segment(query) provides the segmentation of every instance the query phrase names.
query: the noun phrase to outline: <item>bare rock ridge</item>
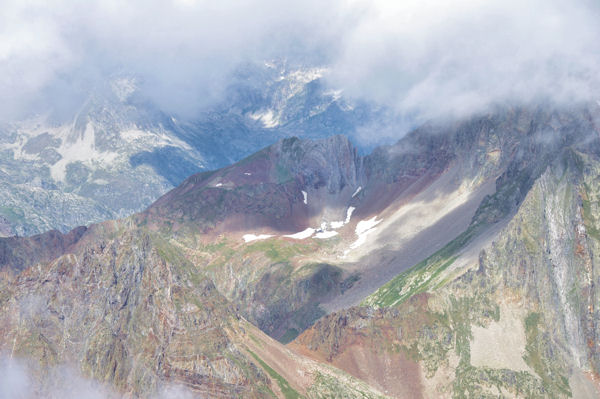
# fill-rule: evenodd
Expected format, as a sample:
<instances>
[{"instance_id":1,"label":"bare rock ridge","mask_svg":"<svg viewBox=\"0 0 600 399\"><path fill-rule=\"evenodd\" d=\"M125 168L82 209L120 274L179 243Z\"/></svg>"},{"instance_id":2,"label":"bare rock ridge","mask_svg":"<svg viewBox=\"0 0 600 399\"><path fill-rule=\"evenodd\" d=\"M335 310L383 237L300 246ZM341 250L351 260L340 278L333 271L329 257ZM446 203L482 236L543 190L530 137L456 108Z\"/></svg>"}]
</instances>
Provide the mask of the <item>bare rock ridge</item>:
<instances>
[{"instance_id":1,"label":"bare rock ridge","mask_svg":"<svg viewBox=\"0 0 600 399\"><path fill-rule=\"evenodd\" d=\"M82 235L86 232L87 228L83 226L71 230L68 234L63 234L58 231L54 230L38 235L30 237L12 237L0 239L0 266L4 267L8 266L16 271L20 271L26 267L38 263L45 263L54 259L69 251L70 247L78 242Z\"/></svg>"},{"instance_id":2,"label":"bare rock ridge","mask_svg":"<svg viewBox=\"0 0 600 399\"><path fill-rule=\"evenodd\" d=\"M597 397L600 371L598 274L600 139L598 106L569 109L506 109L453 124L429 124L412 132L393 146L381 147L362 157L343 135L320 140L284 139L233 165L214 171L193 175L141 213L125 219L82 227L64 235L55 231L36 237L0 238L0 352L16 359L30 359L34 397L52 388L52 370L68 363L84 376L102 384L112 396L149 397L173 389L198 397L430 397Z\"/></svg>"}]
</instances>

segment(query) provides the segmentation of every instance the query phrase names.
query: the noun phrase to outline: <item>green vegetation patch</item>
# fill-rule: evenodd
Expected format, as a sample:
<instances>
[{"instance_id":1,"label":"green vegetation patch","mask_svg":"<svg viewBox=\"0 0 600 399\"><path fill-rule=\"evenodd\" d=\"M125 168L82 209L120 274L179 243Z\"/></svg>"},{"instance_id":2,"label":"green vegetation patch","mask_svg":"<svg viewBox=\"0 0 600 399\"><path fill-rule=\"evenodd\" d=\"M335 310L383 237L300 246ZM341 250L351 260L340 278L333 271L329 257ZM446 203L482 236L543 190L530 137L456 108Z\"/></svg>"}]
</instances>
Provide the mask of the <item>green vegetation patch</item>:
<instances>
[{"instance_id":1,"label":"green vegetation patch","mask_svg":"<svg viewBox=\"0 0 600 399\"><path fill-rule=\"evenodd\" d=\"M156 236L151 238L154 246L161 258L170 263L174 265L183 265L193 267L190 261L182 254L180 249L175 246L164 239Z\"/></svg>"},{"instance_id":2,"label":"green vegetation patch","mask_svg":"<svg viewBox=\"0 0 600 399\"><path fill-rule=\"evenodd\" d=\"M469 243L479 230L476 225L470 227L447 245L429 257L408 270L395 277L372 294L363 301L363 305L382 307L396 306L414 295L427 290L432 282L458 258L457 253Z\"/></svg>"},{"instance_id":3,"label":"green vegetation patch","mask_svg":"<svg viewBox=\"0 0 600 399\"><path fill-rule=\"evenodd\" d=\"M481 325L490 319L498 321L500 317L500 311L498 305L486 295L477 294L471 297L450 298L451 306L447 313L447 317L454 336L454 349L459 358L459 362L455 372L455 378L453 384L454 397L459 398L495 398L508 395L533 398L544 397L548 391L555 392L554 390L546 390L546 386L535 376L527 372L485 367L474 367L471 363L470 345L472 338L472 325Z\"/></svg>"},{"instance_id":4,"label":"green vegetation patch","mask_svg":"<svg viewBox=\"0 0 600 399\"><path fill-rule=\"evenodd\" d=\"M369 391L368 387L357 381L357 385L351 385L341 381L333 376L317 372L315 381L307 391L307 398L318 398L335 399L342 398L365 399L374 399L383 398L382 396L374 394Z\"/></svg>"},{"instance_id":5,"label":"green vegetation patch","mask_svg":"<svg viewBox=\"0 0 600 399\"><path fill-rule=\"evenodd\" d=\"M152 244L161 258L173 266L181 270L183 276L185 276L193 283L197 285L200 284L205 277L204 273L202 272L191 262L186 257L181 251L181 249L162 238L157 235L151 235Z\"/></svg>"},{"instance_id":6,"label":"green vegetation patch","mask_svg":"<svg viewBox=\"0 0 600 399\"><path fill-rule=\"evenodd\" d=\"M458 257L459 251L466 247L469 242L480 233L487 224L486 222L474 222L470 227L438 251L432 255L406 271L398 275L381 287L362 302L362 305L381 307L389 307L398 305L414 295L428 290L439 275L451 265Z\"/></svg>"},{"instance_id":7,"label":"green vegetation patch","mask_svg":"<svg viewBox=\"0 0 600 399\"><path fill-rule=\"evenodd\" d=\"M305 254L315 249L310 246L305 244L290 243L280 240L273 239L271 240L266 240L257 242L246 247L243 254L247 254L255 252L263 252L269 259L275 263L280 263L287 262L296 255Z\"/></svg>"},{"instance_id":8,"label":"green vegetation patch","mask_svg":"<svg viewBox=\"0 0 600 399\"><path fill-rule=\"evenodd\" d=\"M294 328L289 328L279 340L281 343L286 344L292 341L299 335L299 331L298 330Z\"/></svg>"},{"instance_id":9,"label":"green vegetation patch","mask_svg":"<svg viewBox=\"0 0 600 399\"><path fill-rule=\"evenodd\" d=\"M543 356L546 353L545 348L551 343L547 341L548 337L544 336L540 328L542 321L542 313L530 312L525 319L526 344L525 351L524 360L538 375L542 379L542 383L545 388L552 392L556 392L571 397L572 395L567 378L563 376L563 370L553 366L551 359L547 359Z\"/></svg>"},{"instance_id":10,"label":"green vegetation patch","mask_svg":"<svg viewBox=\"0 0 600 399\"><path fill-rule=\"evenodd\" d=\"M584 189L581 196L582 197L583 217L586 230L587 234L600 242L600 230L596 229L597 221L592 210L592 206L597 206L598 204L590 199L592 189L586 184L584 184Z\"/></svg>"},{"instance_id":11,"label":"green vegetation patch","mask_svg":"<svg viewBox=\"0 0 600 399\"><path fill-rule=\"evenodd\" d=\"M248 351L252 356L269 375L273 379L277 382L283 394L286 399L294 399L301 398L300 394L292 388L286 380L266 363L259 357L255 353L248 349Z\"/></svg>"}]
</instances>

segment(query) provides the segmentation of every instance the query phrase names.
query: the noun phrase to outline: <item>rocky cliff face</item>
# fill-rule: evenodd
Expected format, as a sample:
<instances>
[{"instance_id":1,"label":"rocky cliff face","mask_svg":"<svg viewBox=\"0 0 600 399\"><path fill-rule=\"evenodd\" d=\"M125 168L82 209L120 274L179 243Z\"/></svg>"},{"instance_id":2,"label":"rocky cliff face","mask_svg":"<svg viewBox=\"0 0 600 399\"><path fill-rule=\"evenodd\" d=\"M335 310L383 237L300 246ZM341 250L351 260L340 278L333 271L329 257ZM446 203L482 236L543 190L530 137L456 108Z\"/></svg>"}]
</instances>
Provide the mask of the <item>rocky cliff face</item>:
<instances>
[{"instance_id":1,"label":"rocky cliff face","mask_svg":"<svg viewBox=\"0 0 600 399\"><path fill-rule=\"evenodd\" d=\"M166 260L153 245L149 236L137 233L127 233L114 240L100 241L79 253L61 256L39 270L30 269L19 275L4 296L2 329L4 351L12 356L31 355L40 360L44 370L68 360L78 364L85 375L103 382L108 382L118 390L144 396L158 389L162 381L185 385L203 394L213 396L234 396L238 394L260 397L256 383L268 380L247 358L227 335L227 328L237 320L233 310L216 291L213 283L200 277L194 277L189 264Z\"/></svg>"}]
</instances>

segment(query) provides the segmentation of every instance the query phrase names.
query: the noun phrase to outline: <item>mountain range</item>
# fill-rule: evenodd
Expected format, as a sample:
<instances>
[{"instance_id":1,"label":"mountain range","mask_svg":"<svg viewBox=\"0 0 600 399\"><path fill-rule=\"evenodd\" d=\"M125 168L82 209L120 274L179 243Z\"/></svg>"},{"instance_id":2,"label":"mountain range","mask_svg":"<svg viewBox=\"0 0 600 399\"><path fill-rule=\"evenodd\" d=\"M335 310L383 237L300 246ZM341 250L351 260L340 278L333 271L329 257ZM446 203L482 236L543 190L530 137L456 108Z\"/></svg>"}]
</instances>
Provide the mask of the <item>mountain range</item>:
<instances>
[{"instance_id":1,"label":"mountain range","mask_svg":"<svg viewBox=\"0 0 600 399\"><path fill-rule=\"evenodd\" d=\"M554 397L594 398L600 395L599 297L600 216L600 108L596 103L559 107L505 107L457 121L433 121L419 127L394 144L375 148L366 156L346 135L286 137L228 166L191 175L144 210L133 215L60 232L55 230L32 236L0 238L0 354L19 363L29 383L14 386L24 398L75 391L81 379L105 397L315 397L371 398ZM345 108L332 99L323 112L301 119L298 114L314 107L295 106L288 96L284 107L248 116L265 129L274 123L286 125L280 135L303 130L327 132L307 127L330 118L359 118L358 108ZM76 172L78 154L66 159L65 143L49 132L24 141L19 153L54 151L62 157L46 169L49 176L61 177L63 165L65 184L82 175L79 191L102 172ZM194 148L173 158L173 168L157 163L157 170L171 170L176 177L192 171L184 166L212 162L189 137L195 130L187 126L165 137L174 149ZM127 145L129 157L152 169L155 158L139 155L155 150ZM81 150L88 135L84 134L71 139ZM149 176L126 175L141 185ZM128 209L145 206L153 192ZM129 136L145 140L141 128ZM116 214L101 210L97 218ZM90 134L90 121L80 128ZM283 123L290 108L294 117ZM270 129L264 140L275 139ZM241 107L238 116L251 112Z\"/></svg>"},{"instance_id":2,"label":"mountain range","mask_svg":"<svg viewBox=\"0 0 600 399\"><path fill-rule=\"evenodd\" d=\"M51 111L0 126L0 185L3 195L0 205L0 236L31 235L54 229L65 232L77 226L126 216L144 209L160 196L194 173L205 170L213 170L233 163L284 137L319 138L341 133L353 135L364 125L384 122L389 118L384 110L365 104L351 102L342 98L341 93L328 89L322 82L323 68L291 65L284 61L276 61L263 64L248 64L236 70L225 92L223 100L184 119L162 110L145 96L142 89L144 82L134 75L117 74L93 87L78 109L72 113Z\"/></svg>"}]
</instances>

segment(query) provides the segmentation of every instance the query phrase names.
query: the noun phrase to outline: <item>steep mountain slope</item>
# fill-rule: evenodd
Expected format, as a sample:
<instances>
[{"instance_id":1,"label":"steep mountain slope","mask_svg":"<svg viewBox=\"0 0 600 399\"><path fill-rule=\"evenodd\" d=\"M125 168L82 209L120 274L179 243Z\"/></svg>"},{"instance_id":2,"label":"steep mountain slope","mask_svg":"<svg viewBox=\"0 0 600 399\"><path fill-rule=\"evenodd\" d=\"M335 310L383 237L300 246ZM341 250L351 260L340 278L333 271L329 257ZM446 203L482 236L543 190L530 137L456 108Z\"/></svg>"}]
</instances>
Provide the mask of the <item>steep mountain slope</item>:
<instances>
[{"instance_id":1,"label":"steep mountain slope","mask_svg":"<svg viewBox=\"0 0 600 399\"><path fill-rule=\"evenodd\" d=\"M267 397L275 395L289 397L288 393L320 392L326 388L321 379L343 380L345 396L378 397L376 391L334 369L321 367L310 361L286 351L243 320L232 305L216 291L215 286L198 272L197 268L161 239L125 225L95 227L93 241L47 263L24 271L9 283L4 280L2 290L1 351L11 357L33 357L40 363L32 370L42 392L53 383L51 370L61 364L74 364L85 376L108 384L114 393L146 397L166 389L179 386L200 397ZM281 351L276 363L271 360L267 363L260 358L275 350ZM280 373L285 376L291 363L299 374L288 382Z\"/></svg>"},{"instance_id":2,"label":"steep mountain slope","mask_svg":"<svg viewBox=\"0 0 600 399\"><path fill-rule=\"evenodd\" d=\"M418 129L393 146L379 148L364 158L342 135L320 140L285 139L227 168L194 175L139 214L121 221L98 224L63 235L57 232L38 237L0 239L2 331L0 345L9 356L32 357L46 364L75 363L84 375L105 382L120 393L146 396L172 384L186 386L198 394L259 397L272 393L281 397L340 395L344 397L387 394L395 397L492 396L557 397L594 392L592 377L598 374L595 250L597 175L600 169L597 106L570 110L508 109L451 124L431 124ZM284 342L294 341L287 349L266 335ZM36 380L47 382L42 372Z\"/></svg>"},{"instance_id":3,"label":"steep mountain slope","mask_svg":"<svg viewBox=\"0 0 600 399\"><path fill-rule=\"evenodd\" d=\"M600 394L598 328L598 242L595 209L600 162L597 131L593 143L589 142L575 150L567 147L535 182L508 225L485 240L474 239L472 232L478 229L477 218L467 231L434 255L386 284L363 302L363 307L353 308L326 317L298 338L293 346L301 352L336 365L396 397L406 397L406 386L416 387L412 397L596 397ZM393 372L380 373L391 361Z\"/></svg>"}]
</instances>

